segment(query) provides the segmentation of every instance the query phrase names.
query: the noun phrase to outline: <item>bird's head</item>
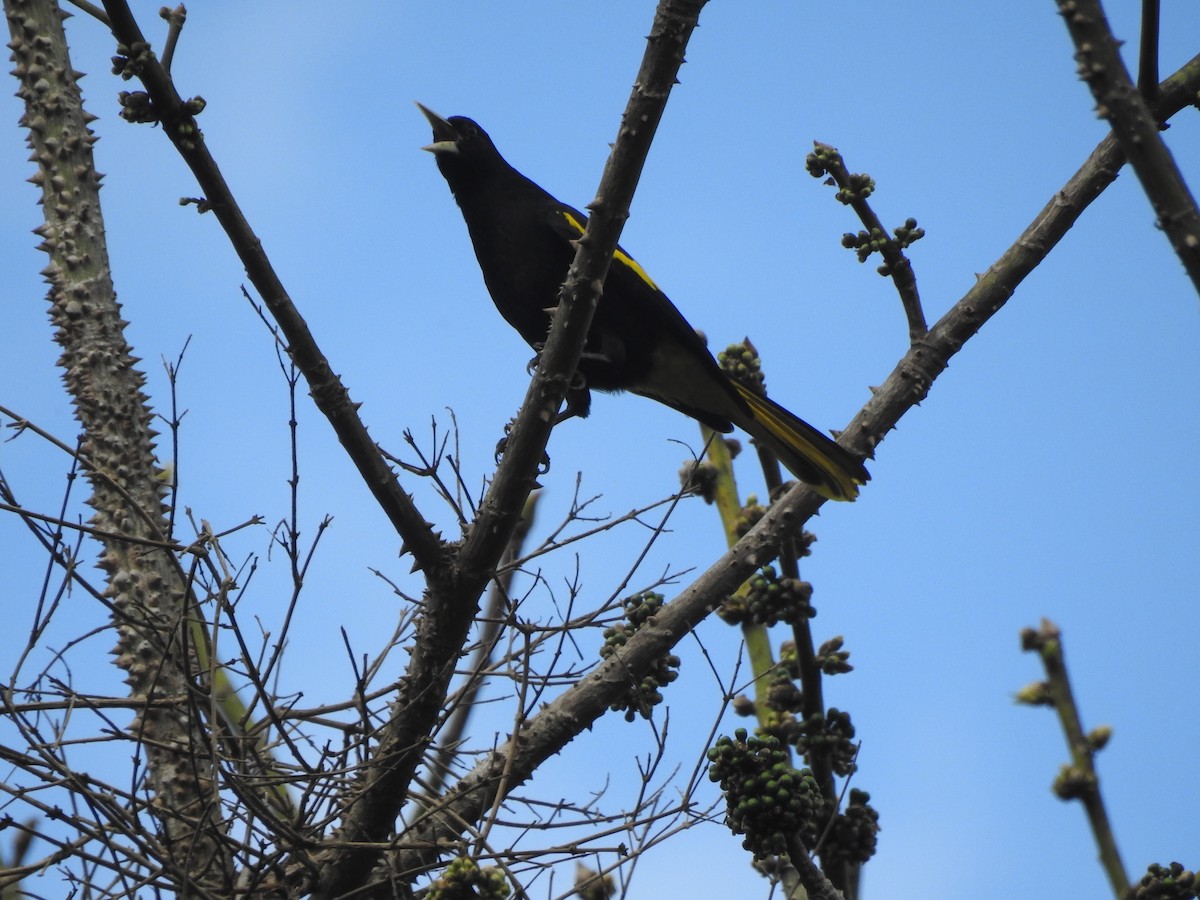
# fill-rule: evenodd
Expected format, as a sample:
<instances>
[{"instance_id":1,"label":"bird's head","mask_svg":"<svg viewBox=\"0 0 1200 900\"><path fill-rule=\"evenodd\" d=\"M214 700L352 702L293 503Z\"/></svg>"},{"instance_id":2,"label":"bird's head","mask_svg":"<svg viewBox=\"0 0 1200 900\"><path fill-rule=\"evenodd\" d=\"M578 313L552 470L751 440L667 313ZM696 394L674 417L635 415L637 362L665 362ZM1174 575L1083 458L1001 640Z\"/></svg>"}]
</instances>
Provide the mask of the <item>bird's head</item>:
<instances>
[{"instance_id":1,"label":"bird's head","mask_svg":"<svg viewBox=\"0 0 1200 900\"><path fill-rule=\"evenodd\" d=\"M462 178L469 177L471 173L479 174L497 167L508 168L487 133L471 119L460 116L444 118L417 101L418 107L433 128L433 142L421 148L434 154L439 168L453 187Z\"/></svg>"}]
</instances>

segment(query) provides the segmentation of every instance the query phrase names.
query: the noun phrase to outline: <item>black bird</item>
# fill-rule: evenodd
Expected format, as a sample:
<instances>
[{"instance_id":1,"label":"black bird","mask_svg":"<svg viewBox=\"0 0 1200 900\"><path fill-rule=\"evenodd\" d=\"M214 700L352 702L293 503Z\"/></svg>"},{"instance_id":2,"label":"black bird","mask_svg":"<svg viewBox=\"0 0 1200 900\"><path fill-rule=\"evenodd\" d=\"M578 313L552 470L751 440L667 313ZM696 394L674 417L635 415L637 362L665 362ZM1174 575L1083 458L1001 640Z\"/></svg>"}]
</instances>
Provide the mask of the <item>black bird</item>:
<instances>
[{"instance_id":1,"label":"black bird","mask_svg":"<svg viewBox=\"0 0 1200 900\"><path fill-rule=\"evenodd\" d=\"M571 387L562 417L588 415L591 389L609 392L626 390L654 399L688 415L716 431L729 432L735 424L771 450L794 475L831 500L853 500L870 476L860 461L821 432L762 395L727 378L709 352L703 340L637 262L622 249L617 248L577 371L583 385ZM486 285L499 312L536 351L545 342L557 297L588 219L577 210L562 203L509 165L480 126L464 116L445 119L418 103L433 129L433 143L423 148L432 152L463 214Z\"/></svg>"}]
</instances>

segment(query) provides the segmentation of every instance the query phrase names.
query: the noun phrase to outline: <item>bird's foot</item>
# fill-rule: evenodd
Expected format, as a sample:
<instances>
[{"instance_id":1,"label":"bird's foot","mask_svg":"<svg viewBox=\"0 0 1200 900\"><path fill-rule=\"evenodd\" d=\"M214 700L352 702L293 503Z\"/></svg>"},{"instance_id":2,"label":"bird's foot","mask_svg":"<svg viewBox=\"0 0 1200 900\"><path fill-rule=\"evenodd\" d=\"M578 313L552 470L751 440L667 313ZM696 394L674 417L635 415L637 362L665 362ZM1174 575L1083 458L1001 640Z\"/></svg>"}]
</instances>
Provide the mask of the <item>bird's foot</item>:
<instances>
[{"instance_id":1,"label":"bird's foot","mask_svg":"<svg viewBox=\"0 0 1200 900\"><path fill-rule=\"evenodd\" d=\"M512 419L504 427L504 435L497 443L494 453L494 461L498 465L507 449L507 445L514 425L516 420ZM547 452L543 451L542 457L538 467L538 475L543 475L549 472L550 464L550 458Z\"/></svg>"}]
</instances>

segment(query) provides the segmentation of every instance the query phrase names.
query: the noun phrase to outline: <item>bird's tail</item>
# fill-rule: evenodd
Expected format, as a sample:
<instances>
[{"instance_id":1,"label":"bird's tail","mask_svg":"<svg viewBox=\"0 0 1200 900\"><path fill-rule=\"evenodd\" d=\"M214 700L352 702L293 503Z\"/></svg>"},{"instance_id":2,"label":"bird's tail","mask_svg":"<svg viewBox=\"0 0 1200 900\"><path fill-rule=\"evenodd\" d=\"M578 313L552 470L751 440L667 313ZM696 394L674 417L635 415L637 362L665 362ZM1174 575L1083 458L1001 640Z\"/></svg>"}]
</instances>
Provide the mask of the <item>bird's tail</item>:
<instances>
[{"instance_id":1,"label":"bird's tail","mask_svg":"<svg viewBox=\"0 0 1200 900\"><path fill-rule=\"evenodd\" d=\"M869 473L858 459L823 433L764 396L734 382L734 386L749 408L754 420L737 424L768 447L791 473L814 488L819 494L831 500L852 501L858 497L858 487L870 479Z\"/></svg>"}]
</instances>

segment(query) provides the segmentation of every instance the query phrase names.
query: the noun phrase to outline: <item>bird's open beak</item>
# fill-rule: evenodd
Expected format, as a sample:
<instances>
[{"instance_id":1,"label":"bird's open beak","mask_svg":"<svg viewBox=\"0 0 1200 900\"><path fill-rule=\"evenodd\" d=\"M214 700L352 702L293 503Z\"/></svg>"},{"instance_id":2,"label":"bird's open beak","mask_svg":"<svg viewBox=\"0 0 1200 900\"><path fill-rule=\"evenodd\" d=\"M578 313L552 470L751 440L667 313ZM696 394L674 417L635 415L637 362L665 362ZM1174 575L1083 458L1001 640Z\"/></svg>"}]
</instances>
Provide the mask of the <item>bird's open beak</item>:
<instances>
[{"instance_id":1,"label":"bird's open beak","mask_svg":"<svg viewBox=\"0 0 1200 900\"><path fill-rule=\"evenodd\" d=\"M459 152L457 143L459 136L457 130L453 124L419 102L414 101L433 129L434 142L421 148L434 154Z\"/></svg>"}]
</instances>

